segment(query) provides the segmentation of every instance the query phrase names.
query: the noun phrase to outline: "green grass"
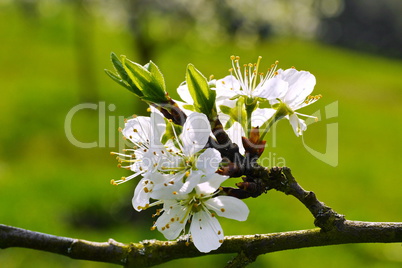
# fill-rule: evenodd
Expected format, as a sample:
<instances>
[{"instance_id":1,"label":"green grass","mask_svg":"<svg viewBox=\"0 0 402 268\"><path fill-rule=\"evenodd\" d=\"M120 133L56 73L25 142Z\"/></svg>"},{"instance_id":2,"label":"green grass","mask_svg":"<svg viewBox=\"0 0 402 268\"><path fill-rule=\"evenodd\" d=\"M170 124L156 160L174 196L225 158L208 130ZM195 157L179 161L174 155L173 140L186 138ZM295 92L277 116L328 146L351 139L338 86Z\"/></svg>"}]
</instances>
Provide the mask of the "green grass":
<instances>
[{"instance_id":1,"label":"green grass","mask_svg":"<svg viewBox=\"0 0 402 268\"><path fill-rule=\"evenodd\" d=\"M33 23L12 8L4 8L0 17L1 25L10 25L0 29L3 40L0 54L1 94L0 133L0 215L1 223L62 236L68 236L104 242L109 238L128 243L152 238L163 239L160 233L148 231L152 221L149 213L137 213L130 209L130 202L135 183L131 182L118 187L112 187L108 180L124 176L124 171L116 168L116 162L109 152L118 150L118 116L128 117L134 113L139 113L137 100L128 92L111 81L103 72L103 68L111 68L108 55L112 51L136 59L129 36L124 30L111 29L99 18L93 25L93 55L95 60L91 68L94 73L100 101L117 106L114 111L105 110L107 128L106 141L110 139L116 145L89 149L77 148L68 142L64 132L64 119L69 110L81 102L74 47L71 9L67 8L51 16L40 18ZM225 76L230 66L229 55L240 55L243 62L255 61L258 55L263 56L262 66L267 66L278 59L281 68L294 67L311 71L318 78L315 93L324 95L323 99L300 112L311 113L319 109L323 113L326 105L338 100L339 108L338 117L310 125L304 137L306 144L321 151L325 150L326 123L339 123L339 166L332 167L309 154L303 146L301 138L295 137L288 122L280 122L277 127L276 146L267 147L265 157L274 152L277 159L282 156L303 187L315 191L320 199L351 220L386 221L402 221L402 207L400 201L402 183L396 167L401 163L402 81L402 62L322 45L318 43L285 39L273 39L252 49L245 49L230 43L202 50L181 42L157 51L155 60L165 76L171 95L177 97L173 90L184 80L186 65L191 62L206 75ZM346 245L278 252L259 257L250 267L293 267L299 265L313 267L401 267L400 245ZM277 192L270 192L264 196L246 201L251 211L248 222L221 220L226 235L264 233L313 228L313 221L308 211L294 199ZM0 263L7 267L117 267L112 265L73 260L63 257L25 249L7 249L0 252ZM98 139L98 111L86 110L74 116L72 131L78 140L90 142ZM174 261L158 267L172 267L191 262L195 267L223 265L230 256L209 256L196 259ZM116 118L116 123L111 122L109 118Z\"/></svg>"}]
</instances>

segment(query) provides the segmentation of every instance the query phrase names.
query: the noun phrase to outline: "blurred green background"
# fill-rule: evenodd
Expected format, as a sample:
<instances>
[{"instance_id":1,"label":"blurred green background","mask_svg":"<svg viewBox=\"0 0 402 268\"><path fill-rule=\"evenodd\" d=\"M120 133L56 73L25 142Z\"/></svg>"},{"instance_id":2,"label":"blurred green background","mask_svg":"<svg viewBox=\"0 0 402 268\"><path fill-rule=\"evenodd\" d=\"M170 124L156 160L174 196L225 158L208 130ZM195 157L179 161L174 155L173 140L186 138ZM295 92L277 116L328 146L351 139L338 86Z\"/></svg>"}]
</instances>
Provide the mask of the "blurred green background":
<instances>
[{"instance_id":1,"label":"blurred green background","mask_svg":"<svg viewBox=\"0 0 402 268\"><path fill-rule=\"evenodd\" d=\"M135 186L134 181L115 187L109 184L110 179L117 179L127 174L116 166L116 161L108 152L118 151L123 143L116 128L123 126L122 118L135 114L144 114L144 106L129 92L111 81L102 70L111 67L109 56L112 51L144 64L151 59L161 68L172 96L177 97L175 89L184 79L186 65L191 62L206 75L225 76L230 66L229 55L240 55L243 63L254 62L261 54L264 67L279 59L281 68L294 67L312 72L317 78L315 93L324 95L321 101L300 111L309 114L320 111L323 120L309 126L303 138L306 145L325 154L328 123L337 123L339 128L338 165L331 166L310 154L304 147L302 139L295 137L288 122L280 122L265 155L274 164L284 160L304 188L315 192L320 199L350 220L402 222L402 182L397 167L401 164L402 134L402 60L402 25L397 1L364 1L364 8L359 8L363 1L320 0L288 1L263 0L257 1L129 1L62 1L28 0L10 1L0 0L0 109L0 223L51 234L104 242L111 238L124 243L137 242L146 239L164 239L160 233L150 231L152 210L138 213L131 208L131 199ZM402 249L400 244L354 244L278 252L261 256L249 267L402 267ZM246 200L251 212L246 223L221 219L225 235L267 233L313 228L313 220L308 211L295 199L278 192L272 191L258 198ZM0 267L119 267L115 265L73 260L65 257L27 249L12 248L0 251ZM176 267L187 263L195 267L222 267L232 256L223 255L173 261L157 267ZM94 148L78 148L66 137L65 120L69 111L81 103L93 103L97 109L83 109L74 114L68 127L76 140L86 143L97 142ZM325 106L338 101L338 117L326 119Z\"/></svg>"}]
</instances>

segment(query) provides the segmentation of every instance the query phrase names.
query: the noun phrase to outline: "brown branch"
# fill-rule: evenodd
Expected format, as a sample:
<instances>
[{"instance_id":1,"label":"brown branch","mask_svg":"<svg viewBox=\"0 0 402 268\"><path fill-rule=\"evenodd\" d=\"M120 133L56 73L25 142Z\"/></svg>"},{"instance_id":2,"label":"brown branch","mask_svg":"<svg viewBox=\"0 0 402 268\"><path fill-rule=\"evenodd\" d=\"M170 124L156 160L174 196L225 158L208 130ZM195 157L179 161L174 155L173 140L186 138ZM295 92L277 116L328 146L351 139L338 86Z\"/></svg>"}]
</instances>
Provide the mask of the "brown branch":
<instances>
[{"instance_id":1,"label":"brown branch","mask_svg":"<svg viewBox=\"0 0 402 268\"><path fill-rule=\"evenodd\" d=\"M245 182L242 190L257 189L257 191L274 189L295 197L302 202L315 218L314 224L321 229L316 229L268 234L235 236L227 236L221 246L210 254L238 253L236 257L228 263L227 267L242 267L254 261L259 255L277 251L301 248L352 243L385 243L402 242L402 223L382 223L349 221L319 200L313 192L304 190L296 181L288 167L280 168L276 167L269 169L257 166L252 176L259 179L254 181ZM206 255L197 250L193 244L187 242L188 238L184 237L176 241L166 241L148 240L137 243L123 244L111 239L107 242L101 243L77 239L55 236L4 225L0 225L0 248L19 247L35 249L59 254L76 259L88 260L118 264L128 268L133 267L147 267L163 263L174 259L196 257ZM257 183L258 187L245 187L246 183Z\"/></svg>"},{"instance_id":2,"label":"brown branch","mask_svg":"<svg viewBox=\"0 0 402 268\"><path fill-rule=\"evenodd\" d=\"M146 240L139 243L123 244L112 240L102 243L93 242L77 239L55 236L3 225L0 225L0 248L19 247L35 249L60 254L71 258L119 264L126 267L147 267L163 263L174 259L195 257L205 255L201 253L191 244L187 246L186 239L171 241ZM324 232L318 229L256 235L232 236L227 236L221 247L210 254L240 253L240 257L233 259L234 265L228 264L228 267L242 267L249 261L253 261L259 255L277 251L310 247L354 243L385 243L402 242L402 223L381 223L350 221L346 220L330 231Z\"/></svg>"},{"instance_id":3,"label":"brown branch","mask_svg":"<svg viewBox=\"0 0 402 268\"><path fill-rule=\"evenodd\" d=\"M311 213L315 219L314 224L318 227L325 231L328 231L343 223L345 219L343 215L339 214L322 202L318 200L314 192L304 190L297 182L291 172L290 168L286 167L278 168L280 167L274 167L269 170L264 168L258 173L270 189L275 189L284 193L287 195L291 195L297 198Z\"/></svg>"}]
</instances>

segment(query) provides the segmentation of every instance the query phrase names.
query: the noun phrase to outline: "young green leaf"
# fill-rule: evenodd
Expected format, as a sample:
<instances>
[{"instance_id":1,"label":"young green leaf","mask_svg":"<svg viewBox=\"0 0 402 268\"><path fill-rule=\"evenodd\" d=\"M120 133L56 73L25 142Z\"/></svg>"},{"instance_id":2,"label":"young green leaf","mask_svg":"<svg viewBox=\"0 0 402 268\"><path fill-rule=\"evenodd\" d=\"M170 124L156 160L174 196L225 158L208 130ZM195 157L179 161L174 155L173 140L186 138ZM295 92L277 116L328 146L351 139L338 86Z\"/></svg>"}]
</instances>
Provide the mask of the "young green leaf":
<instances>
[{"instance_id":1,"label":"young green leaf","mask_svg":"<svg viewBox=\"0 0 402 268\"><path fill-rule=\"evenodd\" d=\"M214 118L216 114L215 102L216 96L216 92L209 87L207 80L191 63L187 66L186 80L190 94L194 101L194 106L197 111L206 114L210 118Z\"/></svg>"},{"instance_id":2,"label":"young green leaf","mask_svg":"<svg viewBox=\"0 0 402 268\"><path fill-rule=\"evenodd\" d=\"M135 85L142 93L144 95L143 99L145 99L150 102L158 103L162 103L167 101L166 93L164 88L165 86L163 77L161 81L161 74L155 71L155 67L151 67L150 67L152 71L157 73L155 76L143 66L137 63L131 61L123 57L122 62L125 70L131 80ZM152 64L148 65L152 66Z\"/></svg>"},{"instance_id":3,"label":"young green leaf","mask_svg":"<svg viewBox=\"0 0 402 268\"><path fill-rule=\"evenodd\" d=\"M166 92L166 87L164 78L159 68L154 62L150 61L146 66L146 67L151 74L153 79L156 83L160 85L164 92L165 90Z\"/></svg>"},{"instance_id":4,"label":"young green leaf","mask_svg":"<svg viewBox=\"0 0 402 268\"><path fill-rule=\"evenodd\" d=\"M119 84L120 85L126 88L131 91L131 87L116 74L106 69L105 70L106 74L113 80Z\"/></svg>"},{"instance_id":5,"label":"young green leaf","mask_svg":"<svg viewBox=\"0 0 402 268\"><path fill-rule=\"evenodd\" d=\"M108 71L107 72L107 73L112 79L125 87L139 97L142 97L143 95L140 90L131 80L124 67L122 62L120 60L115 53L111 52L111 60L114 67L117 73L117 75L111 76L112 72ZM116 81L116 77L120 77L121 80L125 85L121 84L117 79ZM124 86L128 84L129 87Z\"/></svg>"}]
</instances>

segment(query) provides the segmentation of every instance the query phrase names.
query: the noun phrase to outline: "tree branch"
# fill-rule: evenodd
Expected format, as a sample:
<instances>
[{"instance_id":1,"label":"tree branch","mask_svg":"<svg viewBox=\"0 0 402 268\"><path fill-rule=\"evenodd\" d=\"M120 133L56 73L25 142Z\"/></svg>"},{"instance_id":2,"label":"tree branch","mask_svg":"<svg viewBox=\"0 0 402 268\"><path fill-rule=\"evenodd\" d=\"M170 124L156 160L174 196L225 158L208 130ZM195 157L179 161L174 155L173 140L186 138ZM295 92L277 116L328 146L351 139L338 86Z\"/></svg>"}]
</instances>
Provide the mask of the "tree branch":
<instances>
[{"instance_id":1,"label":"tree branch","mask_svg":"<svg viewBox=\"0 0 402 268\"><path fill-rule=\"evenodd\" d=\"M295 197L302 202L315 218L314 224L320 228L308 230L277 233L235 236L226 236L221 246L210 254L238 253L236 257L228 263L226 267L242 267L256 260L259 255L277 251L301 248L352 243L385 243L402 242L402 223L372 222L349 221L319 200L313 192L304 190L296 181L288 167L276 167L268 169L257 165L253 172L248 178L257 178L253 181L246 181L238 191L253 191L248 197L255 193L259 195L267 190L274 189ZM146 240L138 243L125 244L117 242L111 239L107 242L101 243L40 233L0 224L0 248L19 247L35 249L60 254L71 258L118 264L127 268L136 267L147 267L163 263L174 259L195 257L207 255L198 251L192 243L188 243L188 236L184 236L175 241Z\"/></svg>"},{"instance_id":2,"label":"tree branch","mask_svg":"<svg viewBox=\"0 0 402 268\"><path fill-rule=\"evenodd\" d=\"M324 231L328 231L342 224L345 220L344 216L336 212L322 202L318 200L314 192L305 190L299 185L288 167L274 167L269 170L264 168L259 174L263 179L269 189L275 189L284 193L287 195L291 195L297 198L311 213L315 219L314 224L319 227Z\"/></svg>"},{"instance_id":3,"label":"tree branch","mask_svg":"<svg viewBox=\"0 0 402 268\"><path fill-rule=\"evenodd\" d=\"M118 264L128 268L133 267L147 267L163 263L174 259L195 257L205 255L197 250L192 244L188 245L186 237L175 241L168 241L146 240L139 243L125 244L119 243L111 239L107 242L101 243L77 239L55 236L4 225L0 225L0 248L19 247L35 249L60 254L75 259L90 260ZM316 229L268 234L235 236L227 236L219 249L215 250L210 254L241 253L227 267L241 267L250 262L254 261L258 255L278 251L301 248L352 243L383 243L402 242L402 223L382 223L351 221L346 220L331 230L326 232Z\"/></svg>"}]
</instances>

